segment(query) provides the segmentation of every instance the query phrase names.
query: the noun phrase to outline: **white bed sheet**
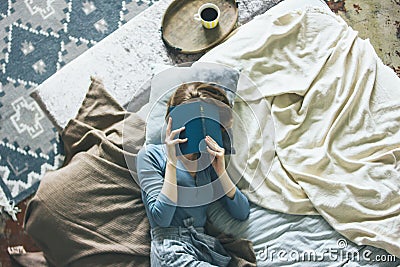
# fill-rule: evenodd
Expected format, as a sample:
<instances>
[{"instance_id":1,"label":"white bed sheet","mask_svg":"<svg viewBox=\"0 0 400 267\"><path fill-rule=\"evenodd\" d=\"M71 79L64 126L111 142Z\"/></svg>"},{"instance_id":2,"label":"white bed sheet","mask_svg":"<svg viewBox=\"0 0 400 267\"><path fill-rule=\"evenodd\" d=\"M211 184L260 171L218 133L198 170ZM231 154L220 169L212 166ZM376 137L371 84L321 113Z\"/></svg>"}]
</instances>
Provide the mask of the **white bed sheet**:
<instances>
[{"instance_id":1,"label":"white bed sheet","mask_svg":"<svg viewBox=\"0 0 400 267\"><path fill-rule=\"evenodd\" d=\"M210 206L208 213L209 221L217 228L224 233L229 234L237 238L244 238L252 241L257 258L257 266L296 266L300 267L309 266L321 267L326 266L388 266L392 267L399 266L400 260L389 254L384 250L369 246L359 246L353 243L341 235L336 231L319 215L291 215L278 212L263 208L251 203L251 211L248 221L241 222L234 219L227 213L221 204L218 202ZM378 261L378 260L386 259L386 261Z\"/></svg>"}]
</instances>

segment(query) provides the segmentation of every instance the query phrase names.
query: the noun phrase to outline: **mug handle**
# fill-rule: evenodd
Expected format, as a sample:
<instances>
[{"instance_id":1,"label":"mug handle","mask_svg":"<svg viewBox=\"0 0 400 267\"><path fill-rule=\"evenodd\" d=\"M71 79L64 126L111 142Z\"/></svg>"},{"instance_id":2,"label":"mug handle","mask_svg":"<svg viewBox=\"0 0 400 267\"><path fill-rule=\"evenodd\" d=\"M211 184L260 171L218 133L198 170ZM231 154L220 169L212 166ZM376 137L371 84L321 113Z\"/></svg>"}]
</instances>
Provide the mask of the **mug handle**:
<instances>
[{"instance_id":1,"label":"mug handle","mask_svg":"<svg viewBox=\"0 0 400 267\"><path fill-rule=\"evenodd\" d=\"M200 15L197 13L193 15L195 16L194 17L193 16L194 20L201 21Z\"/></svg>"}]
</instances>

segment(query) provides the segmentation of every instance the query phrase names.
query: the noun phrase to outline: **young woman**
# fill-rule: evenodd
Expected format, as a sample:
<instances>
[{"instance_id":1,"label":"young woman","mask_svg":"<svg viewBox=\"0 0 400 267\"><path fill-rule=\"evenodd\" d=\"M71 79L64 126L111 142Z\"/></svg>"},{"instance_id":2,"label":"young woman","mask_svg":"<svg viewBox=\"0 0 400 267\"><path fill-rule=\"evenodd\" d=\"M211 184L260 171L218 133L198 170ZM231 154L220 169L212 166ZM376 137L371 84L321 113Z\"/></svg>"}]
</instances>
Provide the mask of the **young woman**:
<instances>
[{"instance_id":1,"label":"young woman","mask_svg":"<svg viewBox=\"0 0 400 267\"><path fill-rule=\"evenodd\" d=\"M196 82L181 85L169 99L166 118L167 124L165 144L161 145L148 145L139 152L137 160L138 177L142 191L142 196L151 227L151 266L226 266L231 259L216 238L204 234L207 207L214 201L220 201L233 218L240 220L247 220L249 213L249 203L247 199L234 184L225 170L224 150L208 135L205 140L208 153L191 154L182 156L176 156L176 144L187 142L187 138L183 139L176 138L185 128L172 130L172 120L169 114L170 107L198 100L211 100L218 103L222 107L230 109L230 105L224 90L208 84ZM232 120L232 116L220 115L221 124L229 124ZM204 157L208 158L209 166L200 166L204 161ZM222 197L218 196L217 192L223 192Z\"/></svg>"}]
</instances>

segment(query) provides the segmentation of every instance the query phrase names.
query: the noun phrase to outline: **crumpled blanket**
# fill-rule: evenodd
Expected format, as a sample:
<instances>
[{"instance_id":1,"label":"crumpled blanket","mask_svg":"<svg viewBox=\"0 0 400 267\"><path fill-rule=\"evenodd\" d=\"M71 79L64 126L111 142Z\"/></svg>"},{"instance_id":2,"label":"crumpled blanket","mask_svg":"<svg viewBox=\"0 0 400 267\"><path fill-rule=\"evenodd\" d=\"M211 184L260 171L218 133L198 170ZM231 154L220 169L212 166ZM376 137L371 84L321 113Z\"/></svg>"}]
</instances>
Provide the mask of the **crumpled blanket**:
<instances>
[{"instance_id":1,"label":"crumpled blanket","mask_svg":"<svg viewBox=\"0 0 400 267\"><path fill-rule=\"evenodd\" d=\"M149 262L148 257L150 248L149 225L141 198L140 189L131 176L137 170L129 170L126 166L124 155L133 160L144 142L145 122L134 114L129 114L119 106L105 90L99 80L94 79L76 118L71 120L61 134L65 149L66 157L64 166L58 170L46 173L36 194L27 207L24 226L28 234L33 237L49 262L56 266L72 266L105 265L113 263L117 266L148 266ZM130 132L123 137L132 137L128 141L131 148L129 152L122 151L122 130Z\"/></svg>"},{"instance_id":2,"label":"crumpled blanket","mask_svg":"<svg viewBox=\"0 0 400 267\"><path fill-rule=\"evenodd\" d=\"M331 12L314 7L304 9L289 11L285 14L263 14L240 28L234 36L202 57L200 61L220 63L239 69L254 82L253 86L239 86L238 93L241 97L235 103L235 111L245 122L248 115L242 107L248 105L258 114L268 115L269 110L274 123L276 152L271 164L267 154L262 152L262 142L268 139L268 129L261 122L259 129L264 130L262 138L257 135L243 135L244 130L234 132L235 143L240 144L248 143L249 153L239 153L231 159L231 169L242 174L243 180L239 184L244 187L243 192L254 202L264 207L282 212L296 214L320 214L339 232L359 245L371 245L384 249L400 258L400 80L391 69L383 65L368 40L362 40L342 19ZM249 123L247 133L257 131L256 123ZM261 184L254 184L254 178L263 180ZM250 166L258 166L256 171ZM246 164L251 167L244 170Z\"/></svg>"},{"instance_id":3,"label":"crumpled blanket","mask_svg":"<svg viewBox=\"0 0 400 267\"><path fill-rule=\"evenodd\" d=\"M43 266L149 266L150 241L149 224L141 198L141 191L134 178L136 174L136 156L145 141L145 122L138 116L125 110L108 94L100 80L92 78L92 83L76 118L71 120L61 134L65 147L66 159L63 167L55 171L49 172L43 178L36 194L27 207L24 223L25 230L35 241L44 253L11 255L20 264L34 262ZM245 259L254 259L240 266L251 266L255 265L255 256L251 244L233 239L226 243L241 242L248 248ZM238 255L239 259L244 255Z\"/></svg>"}]
</instances>

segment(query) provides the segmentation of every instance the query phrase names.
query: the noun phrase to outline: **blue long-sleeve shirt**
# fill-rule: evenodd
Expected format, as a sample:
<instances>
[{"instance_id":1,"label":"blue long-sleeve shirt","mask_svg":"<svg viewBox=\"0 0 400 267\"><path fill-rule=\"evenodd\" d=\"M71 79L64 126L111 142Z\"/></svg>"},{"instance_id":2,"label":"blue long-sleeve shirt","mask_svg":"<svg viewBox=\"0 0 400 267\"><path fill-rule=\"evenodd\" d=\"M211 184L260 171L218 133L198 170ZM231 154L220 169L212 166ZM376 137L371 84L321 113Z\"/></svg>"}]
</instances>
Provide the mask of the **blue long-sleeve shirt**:
<instances>
[{"instance_id":1,"label":"blue long-sleeve shirt","mask_svg":"<svg viewBox=\"0 0 400 267\"><path fill-rule=\"evenodd\" d=\"M142 191L142 197L150 223L151 227L184 226L183 219L190 217L194 217L194 227L204 227L206 220L206 212L209 205L214 199L219 198L226 210L235 218L239 220L244 220L248 218L250 210L248 200L241 191L237 189L232 200L222 193L222 187L216 178L218 177L211 165L196 173L196 178L193 178L178 159L176 173L178 189L178 203L172 202L168 197L161 193L165 175L165 171L167 160L165 150L165 145L148 145L141 149L137 157L137 171L140 184Z\"/></svg>"}]
</instances>

